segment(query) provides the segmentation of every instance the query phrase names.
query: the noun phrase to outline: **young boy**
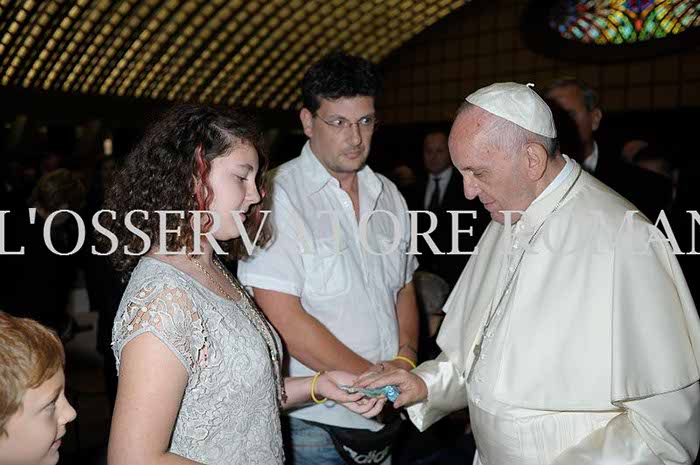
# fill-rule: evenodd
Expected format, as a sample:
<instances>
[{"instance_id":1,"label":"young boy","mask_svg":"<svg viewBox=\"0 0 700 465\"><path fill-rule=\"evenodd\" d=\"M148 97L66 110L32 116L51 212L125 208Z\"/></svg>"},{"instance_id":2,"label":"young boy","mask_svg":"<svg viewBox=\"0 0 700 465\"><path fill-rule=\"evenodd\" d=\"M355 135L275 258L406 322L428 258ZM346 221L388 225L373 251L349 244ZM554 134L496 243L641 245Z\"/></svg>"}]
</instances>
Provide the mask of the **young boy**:
<instances>
[{"instance_id":1,"label":"young boy","mask_svg":"<svg viewBox=\"0 0 700 465\"><path fill-rule=\"evenodd\" d=\"M66 431L66 424L76 419L76 413L64 395L64 376L65 354L59 338L52 332L33 320L13 317L0 311L0 465L54 465L58 462L61 439Z\"/></svg>"}]
</instances>

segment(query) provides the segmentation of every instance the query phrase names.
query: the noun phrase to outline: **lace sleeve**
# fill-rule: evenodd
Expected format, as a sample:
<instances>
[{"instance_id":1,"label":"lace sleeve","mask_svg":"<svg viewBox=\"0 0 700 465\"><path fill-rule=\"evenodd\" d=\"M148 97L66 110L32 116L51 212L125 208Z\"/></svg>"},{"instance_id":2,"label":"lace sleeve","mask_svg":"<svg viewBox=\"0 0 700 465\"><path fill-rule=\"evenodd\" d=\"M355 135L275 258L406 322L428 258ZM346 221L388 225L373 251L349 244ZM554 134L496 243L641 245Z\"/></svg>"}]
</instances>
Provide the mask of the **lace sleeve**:
<instances>
[{"instance_id":1,"label":"lace sleeve","mask_svg":"<svg viewBox=\"0 0 700 465\"><path fill-rule=\"evenodd\" d=\"M148 283L141 287L132 298L122 305L114 324L112 339L112 346L116 359L117 371L119 371L121 351L130 341L144 333L151 333L160 339L178 358L184 366L189 376L206 362L207 344L207 335L200 316L187 293L179 285L171 286L161 283L156 284Z\"/></svg>"}]
</instances>

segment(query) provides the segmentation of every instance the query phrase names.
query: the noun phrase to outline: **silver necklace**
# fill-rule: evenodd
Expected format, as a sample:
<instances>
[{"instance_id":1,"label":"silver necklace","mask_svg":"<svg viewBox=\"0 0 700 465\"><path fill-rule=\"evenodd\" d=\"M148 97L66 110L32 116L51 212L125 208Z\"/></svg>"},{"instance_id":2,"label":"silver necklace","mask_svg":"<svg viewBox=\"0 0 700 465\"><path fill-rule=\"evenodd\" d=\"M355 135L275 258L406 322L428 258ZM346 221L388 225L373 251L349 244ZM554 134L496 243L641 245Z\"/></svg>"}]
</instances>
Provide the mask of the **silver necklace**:
<instances>
[{"instance_id":1,"label":"silver necklace","mask_svg":"<svg viewBox=\"0 0 700 465\"><path fill-rule=\"evenodd\" d=\"M286 391L281 373L281 356L275 339L274 334L269 322L249 296L236 282L232 276L224 267L218 259L214 259L214 263L233 288L238 293L237 298L232 297L213 277L198 261L189 257L190 259L217 288L227 299L235 302L239 302L244 298L247 305L241 305L242 312L259 333L267 345L270 358L273 368L273 375L276 384L278 401L282 404L287 401L287 396ZM247 311L246 307L251 310Z\"/></svg>"},{"instance_id":2,"label":"silver necklace","mask_svg":"<svg viewBox=\"0 0 700 465\"><path fill-rule=\"evenodd\" d=\"M484 339L489 329L498 308L499 308L508 292L513 281L518 272L527 249L534 243L546 221L549 217L559 209L565 199L569 194L579 179L583 170L579 167L579 171L573 183L566 191L552 210L539 225L528 241L528 246L523 248L516 265L507 282L502 293L501 293L496 305L490 309L487 319L482 329L479 340L473 349L473 353L474 357L471 365L467 379L467 383L471 383L474 372L482 351Z\"/></svg>"}]
</instances>

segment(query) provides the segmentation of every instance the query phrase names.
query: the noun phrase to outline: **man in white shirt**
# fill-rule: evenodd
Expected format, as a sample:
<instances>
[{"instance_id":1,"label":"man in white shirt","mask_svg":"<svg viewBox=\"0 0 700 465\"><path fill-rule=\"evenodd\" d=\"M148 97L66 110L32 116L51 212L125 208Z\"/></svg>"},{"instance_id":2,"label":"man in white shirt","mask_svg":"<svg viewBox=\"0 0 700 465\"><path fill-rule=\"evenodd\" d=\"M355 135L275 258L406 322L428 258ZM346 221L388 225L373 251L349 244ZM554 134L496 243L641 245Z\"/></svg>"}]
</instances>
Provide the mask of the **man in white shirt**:
<instances>
[{"instance_id":1,"label":"man in white shirt","mask_svg":"<svg viewBox=\"0 0 700 465\"><path fill-rule=\"evenodd\" d=\"M450 136L452 160L463 177L465 197L481 199L493 219L479 243L479 255L472 257L445 307L446 315L437 341L443 353L410 372L396 368L366 378L360 386L398 385L402 393L394 407L409 405L409 416L422 430L453 410L469 406L471 423L478 450L476 465L633 465L691 464L697 455L700 436L700 320L673 251L677 246L642 216L627 214L634 206L582 169L578 163L558 151L551 111L529 86L503 82L479 90L468 96L454 123Z\"/></svg>"},{"instance_id":2,"label":"man in white shirt","mask_svg":"<svg viewBox=\"0 0 700 465\"><path fill-rule=\"evenodd\" d=\"M239 265L239 278L244 285L252 287L257 303L283 337L291 357L290 376L308 376L320 371L339 369L359 374L381 362L384 367L410 368L416 359L418 320L415 292L411 278L418 262L409 254L410 224L406 203L394 184L384 177L373 172L366 163L376 119L374 103L380 84L374 66L365 59L336 52L320 60L307 71L302 84L304 106L299 115L308 139L299 157L279 167L271 176L273 239L271 245ZM387 431L381 423L363 418L329 402L302 408L290 413L291 449L288 459L294 465L344 464L341 453L358 463L384 463L391 459L389 442L363 451L346 442L335 449L329 432L361 437L360 447Z\"/></svg>"}]
</instances>

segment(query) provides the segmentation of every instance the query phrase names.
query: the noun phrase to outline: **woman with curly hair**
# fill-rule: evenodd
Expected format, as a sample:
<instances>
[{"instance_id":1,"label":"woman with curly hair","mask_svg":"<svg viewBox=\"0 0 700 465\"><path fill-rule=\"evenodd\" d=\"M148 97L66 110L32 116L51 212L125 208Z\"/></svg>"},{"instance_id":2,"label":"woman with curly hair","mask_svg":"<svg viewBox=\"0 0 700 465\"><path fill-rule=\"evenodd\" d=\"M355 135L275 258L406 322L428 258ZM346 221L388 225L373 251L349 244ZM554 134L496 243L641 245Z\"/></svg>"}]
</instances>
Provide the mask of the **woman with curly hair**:
<instances>
[{"instance_id":1,"label":"woman with curly hair","mask_svg":"<svg viewBox=\"0 0 700 465\"><path fill-rule=\"evenodd\" d=\"M131 275L114 323L112 343L120 376L108 452L110 464L182 464L186 463L268 465L284 463L278 409L303 404L324 397L339 401L355 412L371 416L381 407L381 403L345 393L336 386L355 382L353 374L329 372L306 378L281 378L282 349L278 335L218 257L223 251L231 258L242 258L245 252L241 237L243 227L254 238L261 223L260 207L263 177L266 163L259 132L246 117L199 106L176 107L150 129L130 155L108 195L107 208L116 212L110 226L120 243L112 257L118 269ZM263 243L270 234L261 233Z\"/></svg>"}]
</instances>

